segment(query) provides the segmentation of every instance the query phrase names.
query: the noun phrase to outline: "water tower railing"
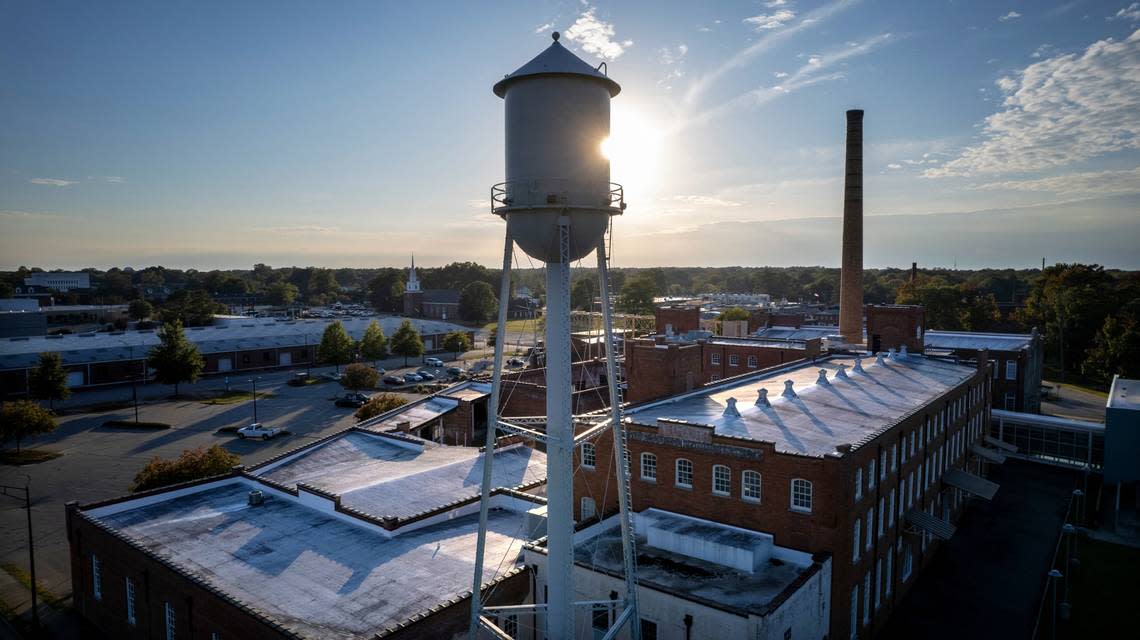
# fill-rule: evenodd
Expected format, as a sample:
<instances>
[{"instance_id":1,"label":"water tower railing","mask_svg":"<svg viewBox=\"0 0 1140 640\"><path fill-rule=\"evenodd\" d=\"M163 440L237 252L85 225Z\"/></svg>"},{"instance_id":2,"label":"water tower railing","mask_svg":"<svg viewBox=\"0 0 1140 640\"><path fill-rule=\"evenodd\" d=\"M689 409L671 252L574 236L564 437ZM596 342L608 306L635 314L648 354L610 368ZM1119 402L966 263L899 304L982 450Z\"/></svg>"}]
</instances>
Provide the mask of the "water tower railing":
<instances>
[{"instance_id":1,"label":"water tower railing","mask_svg":"<svg viewBox=\"0 0 1140 640\"><path fill-rule=\"evenodd\" d=\"M575 207L591 206L591 203L572 201L567 194L572 193L581 193L586 190L580 188L580 183L567 179L525 179L501 182L492 186L491 193L491 213L498 213L503 209L514 207L527 208L559 208L568 206ZM625 210L624 193L622 185L617 183L608 183L608 192L599 198L598 207L617 209L619 212Z\"/></svg>"}]
</instances>

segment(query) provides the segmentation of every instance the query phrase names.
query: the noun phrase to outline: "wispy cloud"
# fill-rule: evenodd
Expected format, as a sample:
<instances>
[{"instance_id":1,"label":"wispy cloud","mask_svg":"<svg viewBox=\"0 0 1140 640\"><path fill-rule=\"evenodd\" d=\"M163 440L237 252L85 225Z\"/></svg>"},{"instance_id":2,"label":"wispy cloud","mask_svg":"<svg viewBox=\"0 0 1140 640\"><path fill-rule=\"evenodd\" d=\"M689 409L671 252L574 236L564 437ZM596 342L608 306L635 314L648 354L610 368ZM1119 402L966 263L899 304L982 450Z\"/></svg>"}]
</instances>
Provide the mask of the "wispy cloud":
<instances>
[{"instance_id":1,"label":"wispy cloud","mask_svg":"<svg viewBox=\"0 0 1140 640\"><path fill-rule=\"evenodd\" d=\"M1134 2L1118 11L1113 15L1106 18L1106 20L1119 20L1140 21L1140 2Z\"/></svg>"},{"instance_id":2,"label":"wispy cloud","mask_svg":"<svg viewBox=\"0 0 1140 640\"><path fill-rule=\"evenodd\" d=\"M797 15L792 11L787 9L780 9L770 14L761 14L743 19L743 22L751 25L755 30L760 31L778 29L784 26Z\"/></svg>"},{"instance_id":3,"label":"wispy cloud","mask_svg":"<svg viewBox=\"0 0 1140 640\"><path fill-rule=\"evenodd\" d=\"M894 170L898 170L902 169L902 165L897 163L889 163L887 166L888 169Z\"/></svg>"},{"instance_id":4,"label":"wispy cloud","mask_svg":"<svg viewBox=\"0 0 1140 640\"><path fill-rule=\"evenodd\" d=\"M62 220L77 219L73 216L51 213L37 212L32 212L17 210L0 210L0 220L10 222L31 222L43 220Z\"/></svg>"},{"instance_id":5,"label":"wispy cloud","mask_svg":"<svg viewBox=\"0 0 1140 640\"><path fill-rule=\"evenodd\" d=\"M77 184L77 181L66 180L64 179L36 177L38 178L31 178L28 180L31 184L61 187L65 187Z\"/></svg>"},{"instance_id":6,"label":"wispy cloud","mask_svg":"<svg viewBox=\"0 0 1140 640\"><path fill-rule=\"evenodd\" d=\"M672 89L672 82L685 76L685 72L683 65L689 49L686 44L682 43L674 47L664 47L657 50L657 61L667 68L665 75L657 81L658 86L663 86L667 91Z\"/></svg>"},{"instance_id":7,"label":"wispy cloud","mask_svg":"<svg viewBox=\"0 0 1140 640\"><path fill-rule=\"evenodd\" d=\"M1020 18L1021 14L1015 11L1010 10L1008 13L1001 16L997 19L1001 22L1006 22Z\"/></svg>"},{"instance_id":8,"label":"wispy cloud","mask_svg":"<svg viewBox=\"0 0 1140 640\"><path fill-rule=\"evenodd\" d=\"M534 34L540 34L551 30L554 26L552 22L548 22L538 26L534 30Z\"/></svg>"},{"instance_id":9,"label":"wispy cloud","mask_svg":"<svg viewBox=\"0 0 1140 640\"><path fill-rule=\"evenodd\" d=\"M1013 76L999 79L997 85L1005 94L1003 109L987 117L983 128L986 138L981 143L965 148L957 157L941 167L927 170L924 176L937 177L1035 171L1063 166L1112 152L1140 148L1140 66L1140 29L1118 43L1111 38L1094 42L1084 52L1061 55L1032 64Z\"/></svg>"},{"instance_id":10,"label":"wispy cloud","mask_svg":"<svg viewBox=\"0 0 1140 640\"><path fill-rule=\"evenodd\" d=\"M599 19L596 14L596 8L588 7L580 14L574 24L563 33L568 40L577 43L585 52L607 61L611 61L621 56L627 48L634 46L633 40L615 40L616 30L612 23Z\"/></svg>"},{"instance_id":11,"label":"wispy cloud","mask_svg":"<svg viewBox=\"0 0 1140 640\"><path fill-rule=\"evenodd\" d=\"M1109 170L1094 172L1081 172L1030 180L993 182L973 187L980 190L1010 190L1034 192L1047 192L1063 194L1084 194L1134 193L1140 192L1140 167L1128 170Z\"/></svg>"},{"instance_id":12,"label":"wispy cloud","mask_svg":"<svg viewBox=\"0 0 1140 640\"><path fill-rule=\"evenodd\" d=\"M341 229L336 226L306 225L298 225L294 226L275 226L258 228L253 230L272 234L289 236L304 235L329 235L341 233Z\"/></svg>"},{"instance_id":13,"label":"wispy cloud","mask_svg":"<svg viewBox=\"0 0 1140 640\"><path fill-rule=\"evenodd\" d=\"M704 195L674 195L666 200L689 205L696 207L739 207L744 204L738 201L726 199L714 196Z\"/></svg>"},{"instance_id":14,"label":"wispy cloud","mask_svg":"<svg viewBox=\"0 0 1140 640\"><path fill-rule=\"evenodd\" d=\"M819 24L836 14L857 4L859 0L836 0L804 15L799 22L782 29L766 31L758 41L736 52L715 69L702 77L692 84L685 97L685 104L693 104L707 88L728 72L743 65L756 56L767 51L803 31Z\"/></svg>"}]
</instances>

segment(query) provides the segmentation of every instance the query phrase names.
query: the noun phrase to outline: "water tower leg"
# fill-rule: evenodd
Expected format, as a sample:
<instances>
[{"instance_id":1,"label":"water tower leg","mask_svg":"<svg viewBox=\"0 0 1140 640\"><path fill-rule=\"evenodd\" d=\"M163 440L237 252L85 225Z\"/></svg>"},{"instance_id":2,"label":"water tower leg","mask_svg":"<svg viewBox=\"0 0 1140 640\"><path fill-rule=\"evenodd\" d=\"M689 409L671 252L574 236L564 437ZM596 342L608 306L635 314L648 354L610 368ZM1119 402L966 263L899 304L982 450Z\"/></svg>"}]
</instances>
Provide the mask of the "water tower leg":
<instances>
[{"instance_id":1,"label":"water tower leg","mask_svg":"<svg viewBox=\"0 0 1140 640\"><path fill-rule=\"evenodd\" d=\"M574 639L573 580L573 427L571 415L571 351L569 321L570 268L569 259L569 220L564 216L559 223L561 261L547 264L546 271L547 312L546 319L546 401L547 423L548 571L547 637Z\"/></svg>"},{"instance_id":2,"label":"water tower leg","mask_svg":"<svg viewBox=\"0 0 1140 640\"><path fill-rule=\"evenodd\" d=\"M608 257L606 253L606 244L604 238L599 243L596 251L602 304L603 328L603 337L605 344L608 387L611 407L611 430L614 443L614 452L616 464L623 551L623 564L626 586L626 607L631 609L630 622L630 638L641 639L636 572L636 555L632 517L631 497L629 484L632 460L627 463L627 446L624 426L622 422L622 400L618 380L617 354L613 333L612 301L608 275Z\"/></svg>"},{"instance_id":3,"label":"water tower leg","mask_svg":"<svg viewBox=\"0 0 1140 640\"><path fill-rule=\"evenodd\" d=\"M495 346L494 348L492 388L490 401L487 407L487 424L485 445L483 455L483 470L480 499L479 524L473 583L469 632L471 640L477 639L481 609L481 588L489 510L490 494L492 490L492 465L499 418L499 408L502 368L502 364L510 287L510 274L513 249L513 240L508 227L505 239Z\"/></svg>"}]
</instances>

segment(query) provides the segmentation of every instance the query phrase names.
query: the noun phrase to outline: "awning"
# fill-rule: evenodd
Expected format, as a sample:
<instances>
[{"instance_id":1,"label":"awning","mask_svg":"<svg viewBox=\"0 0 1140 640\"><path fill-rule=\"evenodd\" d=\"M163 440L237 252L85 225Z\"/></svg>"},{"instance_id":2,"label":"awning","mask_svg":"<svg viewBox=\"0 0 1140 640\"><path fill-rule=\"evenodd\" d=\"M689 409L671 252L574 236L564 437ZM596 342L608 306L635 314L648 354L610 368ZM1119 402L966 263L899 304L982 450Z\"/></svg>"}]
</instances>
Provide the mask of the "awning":
<instances>
[{"instance_id":1,"label":"awning","mask_svg":"<svg viewBox=\"0 0 1140 640\"><path fill-rule=\"evenodd\" d=\"M955 532L956 528L948 522L940 519L920 509L912 508L906 512L906 517L907 522L932 535L943 540L949 540Z\"/></svg>"},{"instance_id":2,"label":"awning","mask_svg":"<svg viewBox=\"0 0 1140 640\"><path fill-rule=\"evenodd\" d=\"M984 442L998 449L1003 450L1009 453L1016 453L1018 448L1014 445L992 437L988 435L984 437Z\"/></svg>"},{"instance_id":3,"label":"awning","mask_svg":"<svg viewBox=\"0 0 1140 640\"><path fill-rule=\"evenodd\" d=\"M1006 456L999 452L982 446L976 443L970 446L971 452L993 463L1001 464L1005 462Z\"/></svg>"},{"instance_id":4,"label":"awning","mask_svg":"<svg viewBox=\"0 0 1140 640\"><path fill-rule=\"evenodd\" d=\"M953 468L948 470L943 474L942 479L945 483L988 501L992 499L999 487L998 484L960 469Z\"/></svg>"}]
</instances>

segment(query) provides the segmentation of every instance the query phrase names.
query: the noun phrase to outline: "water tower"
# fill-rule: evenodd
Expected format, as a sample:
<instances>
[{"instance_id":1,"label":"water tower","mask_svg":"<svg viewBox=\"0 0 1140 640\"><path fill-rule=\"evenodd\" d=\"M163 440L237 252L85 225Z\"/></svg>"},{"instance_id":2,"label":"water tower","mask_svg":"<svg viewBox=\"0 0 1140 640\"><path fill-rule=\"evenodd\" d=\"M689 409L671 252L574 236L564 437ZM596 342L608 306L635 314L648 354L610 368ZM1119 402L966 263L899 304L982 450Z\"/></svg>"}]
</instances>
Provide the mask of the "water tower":
<instances>
[{"instance_id":1,"label":"water tower","mask_svg":"<svg viewBox=\"0 0 1140 640\"><path fill-rule=\"evenodd\" d=\"M493 86L494 93L505 100L506 180L492 187L492 211L507 221L493 371L493 386L484 461L479 533L472 602L471 635L492 622L481 614L501 607L482 608L480 600L494 442L499 432L519 434L544 442L547 455L547 550L548 554L547 597L544 614L546 637L559 640L575 638L573 573L573 458L576 445L571 405L570 264L596 251L601 293L611 411L605 422L613 429L626 579L626 597L612 604L619 610L614 627L630 622L633 637L640 637L637 610L635 569L624 430L621 423L621 398L613 333L605 238L613 217L625 210L622 187L610 182L610 166L600 147L610 132L610 101L621 88L599 68L594 68L561 45L556 31L550 47ZM540 422L546 430L539 430L535 423L505 422L498 415L513 246L517 244L526 254L546 264L546 415Z\"/></svg>"}]
</instances>

